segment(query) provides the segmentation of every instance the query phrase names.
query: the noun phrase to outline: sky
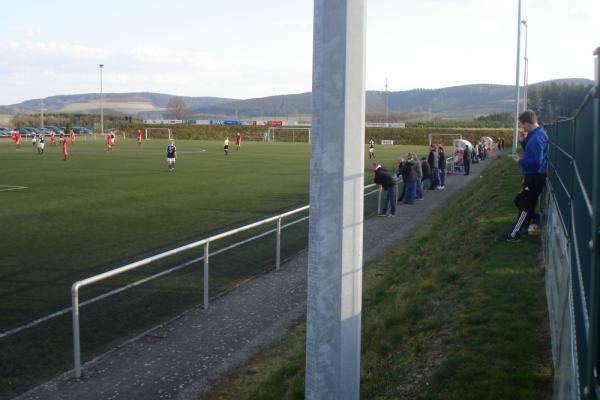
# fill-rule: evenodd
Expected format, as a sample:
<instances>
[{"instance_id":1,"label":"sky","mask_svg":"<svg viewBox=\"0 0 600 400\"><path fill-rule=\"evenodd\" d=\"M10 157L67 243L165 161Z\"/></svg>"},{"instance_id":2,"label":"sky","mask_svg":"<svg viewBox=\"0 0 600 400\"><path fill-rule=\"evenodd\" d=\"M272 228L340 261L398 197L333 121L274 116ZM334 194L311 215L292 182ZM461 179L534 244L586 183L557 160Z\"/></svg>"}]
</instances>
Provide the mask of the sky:
<instances>
[{"instance_id":1,"label":"sky","mask_svg":"<svg viewBox=\"0 0 600 400\"><path fill-rule=\"evenodd\" d=\"M56 0L0 0L3 11L3 26L0 33L0 106L54 95L99 92L100 81L99 64L103 64L103 92L147 91L189 96L214 96L240 99L311 91L313 0L143 0L120 1ZM435 88L478 83L515 84L518 0L367 0L367 90L383 90L387 79L391 91L419 88ZM600 0L523 0L522 17L528 25L529 82L560 78L593 78L593 52L600 44Z\"/></svg>"}]
</instances>

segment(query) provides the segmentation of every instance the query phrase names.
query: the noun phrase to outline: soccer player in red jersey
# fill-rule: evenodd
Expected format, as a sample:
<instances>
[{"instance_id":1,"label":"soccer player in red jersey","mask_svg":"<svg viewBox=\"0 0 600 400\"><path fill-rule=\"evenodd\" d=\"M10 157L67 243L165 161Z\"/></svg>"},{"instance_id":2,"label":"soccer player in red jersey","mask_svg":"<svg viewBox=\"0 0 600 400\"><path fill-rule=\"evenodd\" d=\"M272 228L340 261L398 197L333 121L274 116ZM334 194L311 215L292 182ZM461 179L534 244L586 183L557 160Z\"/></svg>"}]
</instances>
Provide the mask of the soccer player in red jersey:
<instances>
[{"instance_id":1,"label":"soccer player in red jersey","mask_svg":"<svg viewBox=\"0 0 600 400\"><path fill-rule=\"evenodd\" d=\"M21 147L21 133L17 130L15 133L15 141L16 149L20 149Z\"/></svg>"},{"instance_id":2,"label":"soccer player in red jersey","mask_svg":"<svg viewBox=\"0 0 600 400\"><path fill-rule=\"evenodd\" d=\"M137 139L138 145L140 145L141 147L142 141L142 133L141 129L138 129L137 132Z\"/></svg>"},{"instance_id":3,"label":"soccer player in red jersey","mask_svg":"<svg viewBox=\"0 0 600 400\"><path fill-rule=\"evenodd\" d=\"M236 134L236 149L239 150L240 150L241 142L241 135L238 131Z\"/></svg>"},{"instance_id":4,"label":"soccer player in red jersey","mask_svg":"<svg viewBox=\"0 0 600 400\"><path fill-rule=\"evenodd\" d=\"M68 141L66 139L62 141L63 152L64 160L65 161L69 160L68 159Z\"/></svg>"}]
</instances>

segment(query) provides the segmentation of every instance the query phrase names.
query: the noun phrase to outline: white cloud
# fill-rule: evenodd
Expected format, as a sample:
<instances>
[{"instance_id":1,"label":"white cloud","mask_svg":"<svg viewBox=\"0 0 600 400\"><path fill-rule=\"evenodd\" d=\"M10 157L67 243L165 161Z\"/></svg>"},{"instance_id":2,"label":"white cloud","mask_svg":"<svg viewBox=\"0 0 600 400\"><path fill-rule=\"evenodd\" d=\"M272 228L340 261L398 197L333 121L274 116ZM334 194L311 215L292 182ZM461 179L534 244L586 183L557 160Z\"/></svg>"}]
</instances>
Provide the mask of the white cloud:
<instances>
[{"instance_id":1,"label":"white cloud","mask_svg":"<svg viewBox=\"0 0 600 400\"><path fill-rule=\"evenodd\" d=\"M64 43L53 41L46 42L40 41L24 40L26 41L12 41L4 45L0 45L1 49L14 53L21 56L65 56L77 59L103 59L109 57L113 52L107 49L84 46L78 44Z\"/></svg>"},{"instance_id":2,"label":"white cloud","mask_svg":"<svg viewBox=\"0 0 600 400\"><path fill-rule=\"evenodd\" d=\"M131 51L131 53L139 62L162 65L185 65L205 68L210 69L214 69L219 66L215 59L206 53L186 50L168 49L157 47L149 46L141 44L136 44Z\"/></svg>"}]
</instances>

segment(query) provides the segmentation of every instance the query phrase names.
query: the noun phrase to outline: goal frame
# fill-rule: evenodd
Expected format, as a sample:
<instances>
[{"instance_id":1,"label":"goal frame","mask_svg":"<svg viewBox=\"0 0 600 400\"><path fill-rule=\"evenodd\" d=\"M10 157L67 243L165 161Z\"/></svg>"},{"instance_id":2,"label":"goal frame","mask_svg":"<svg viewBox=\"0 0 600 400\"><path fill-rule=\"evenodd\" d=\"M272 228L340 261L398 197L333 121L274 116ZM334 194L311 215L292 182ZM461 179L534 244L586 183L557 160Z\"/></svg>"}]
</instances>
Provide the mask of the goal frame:
<instances>
[{"instance_id":1,"label":"goal frame","mask_svg":"<svg viewBox=\"0 0 600 400\"><path fill-rule=\"evenodd\" d=\"M463 139L463 138L462 134L454 133L431 133L428 135L429 145L430 146L431 146L433 142L432 139L433 137L440 136L454 136L454 139Z\"/></svg>"},{"instance_id":2,"label":"goal frame","mask_svg":"<svg viewBox=\"0 0 600 400\"><path fill-rule=\"evenodd\" d=\"M164 133L165 129L168 133L168 140L172 140L173 138L172 129L170 128L145 128L145 140L151 140L149 136L149 133L151 133L151 131L163 131Z\"/></svg>"},{"instance_id":3,"label":"goal frame","mask_svg":"<svg viewBox=\"0 0 600 400\"><path fill-rule=\"evenodd\" d=\"M283 127L277 126L279 127L268 127L268 135L269 141L275 142L275 131L291 131L292 135L292 143L295 143L295 135L296 131L308 132L308 144L311 144L311 138L312 130L310 126L306 127Z\"/></svg>"}]
</instances>

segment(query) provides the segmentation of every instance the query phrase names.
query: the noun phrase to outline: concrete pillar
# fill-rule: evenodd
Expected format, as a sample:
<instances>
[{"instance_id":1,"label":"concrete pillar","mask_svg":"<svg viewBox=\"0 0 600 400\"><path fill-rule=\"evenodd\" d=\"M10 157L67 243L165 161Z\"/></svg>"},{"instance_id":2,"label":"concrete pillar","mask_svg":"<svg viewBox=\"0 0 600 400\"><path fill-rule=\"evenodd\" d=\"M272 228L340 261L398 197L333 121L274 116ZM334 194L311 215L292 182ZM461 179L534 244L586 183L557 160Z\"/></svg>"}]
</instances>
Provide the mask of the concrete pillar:
<instances>
[{"instance_id":1,"label":"concrete pillar","mask_svg":"<svg viewBox=\"0 0 600 400\"><path fill-rule=\"evenodd\" d=\"M350 400L359 398L362 271L364 158L365 70L365 0L314 0L314 13L313 88L310 199L307 332L306 399Z\"/></svg>"}]
</instances>

